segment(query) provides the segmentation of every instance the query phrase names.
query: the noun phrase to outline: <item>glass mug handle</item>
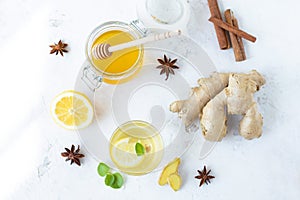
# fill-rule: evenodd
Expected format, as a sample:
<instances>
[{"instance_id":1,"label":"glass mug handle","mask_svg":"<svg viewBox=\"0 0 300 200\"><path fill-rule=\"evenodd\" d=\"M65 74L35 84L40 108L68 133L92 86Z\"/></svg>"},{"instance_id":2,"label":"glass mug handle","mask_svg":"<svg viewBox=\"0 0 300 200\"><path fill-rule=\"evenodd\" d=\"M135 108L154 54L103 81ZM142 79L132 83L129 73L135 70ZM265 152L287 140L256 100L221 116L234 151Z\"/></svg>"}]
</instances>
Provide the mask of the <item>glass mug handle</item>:
<instances>
[{"instance_id":1,"label":"glass mug handle","mask_svg":"<svg viewBox=\"0 0 300 200\"><path fill-rule=\"evenodd\" d=\"M81 78L88 88L91 89L94 93L102 84L103 78L94 71L92 66L91 65L87 60L83 65L83 69L82 73L83 73Z\"/></svg>"}]
</instances>

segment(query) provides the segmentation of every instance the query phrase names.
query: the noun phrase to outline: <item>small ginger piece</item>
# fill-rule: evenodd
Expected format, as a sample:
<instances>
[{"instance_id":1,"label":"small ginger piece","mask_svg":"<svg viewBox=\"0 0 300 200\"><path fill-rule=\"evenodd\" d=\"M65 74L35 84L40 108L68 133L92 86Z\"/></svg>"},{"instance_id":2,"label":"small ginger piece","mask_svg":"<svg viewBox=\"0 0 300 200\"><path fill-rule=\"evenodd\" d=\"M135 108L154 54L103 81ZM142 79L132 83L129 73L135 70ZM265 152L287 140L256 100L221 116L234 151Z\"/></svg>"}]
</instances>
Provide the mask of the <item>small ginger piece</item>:
<instances>
[{"instance_id":1,"label":"small ginger piece","mask_svg":"<svg viewBox=\"0 0 300 200\"><path fill-rule=\"evenodd\" d=\"M187 130L191 127L194 121L199 118L203 108L207 103L209 101L225 88L228 84L228 80L229 74L227 73L214 73L211 77L207 78L202 78L198 80L199 87L192 88L191 93L189 98L185 100L176 101L171 104L169 108L171 112L177 112L179 117L181 118L184 123Z\"/></svg>"},{"instance_id":2,"label":"small ginger piece","mask_svg":"<svg viewBox=\"0 0 300 200\"><path fill-rule=\"evenodd\" d=\"M169 163L163 170L160 176L159 181L159 185L164 185L168 183L168 179L171 174L178 173L178 169L180 162L180 158L176 158L176 159Z\"/></svg>"},{"instance_id":3,"label":"small ginger piece","mask_svg":"<svg viewBox=\"0 0 300 200\"><path fill-rule=\"evenodd\" d=\"M169 175L168 180L168 182L170 186L174 191L178 191L180 189L182 182L180 175L177 173L172 173L174 174Z\"/></svg>"}]
</instances>

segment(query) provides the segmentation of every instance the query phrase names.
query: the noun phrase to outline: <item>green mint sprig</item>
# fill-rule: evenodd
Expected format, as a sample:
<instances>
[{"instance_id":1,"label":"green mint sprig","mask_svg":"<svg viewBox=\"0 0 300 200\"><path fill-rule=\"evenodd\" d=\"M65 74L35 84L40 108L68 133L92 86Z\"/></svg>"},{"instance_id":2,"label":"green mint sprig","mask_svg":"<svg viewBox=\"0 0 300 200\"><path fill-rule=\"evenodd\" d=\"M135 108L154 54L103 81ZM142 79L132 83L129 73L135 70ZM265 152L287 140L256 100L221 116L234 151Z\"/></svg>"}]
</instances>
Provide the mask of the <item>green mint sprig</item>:
<instances>
[{"instance_id":1,"label":"green mint sprig","mask_svg":"<svg viewBox=\"0 0 300 200\"><path fill-rule=\"evenodd\" d=\"M105 185L109 186L115 189L118 189L122 187L124 183L124 180L121 174L119 173L113 173L115 174L110 173L110 167L104 163L100 162L97 169L99 175L102 177L105 177L104 181L105 183Z\"/></svg>"}]
</instances>

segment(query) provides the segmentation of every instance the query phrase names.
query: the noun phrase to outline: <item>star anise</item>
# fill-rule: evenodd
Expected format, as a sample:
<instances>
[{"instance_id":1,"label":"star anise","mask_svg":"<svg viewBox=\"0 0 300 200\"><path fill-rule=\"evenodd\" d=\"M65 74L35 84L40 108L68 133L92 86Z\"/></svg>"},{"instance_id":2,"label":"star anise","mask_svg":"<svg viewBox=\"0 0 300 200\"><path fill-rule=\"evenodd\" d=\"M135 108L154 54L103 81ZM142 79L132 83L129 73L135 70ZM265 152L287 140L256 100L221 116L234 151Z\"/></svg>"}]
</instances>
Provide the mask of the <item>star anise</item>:
<instances>
[{"instance_id":1,"label":"star anise","mask_svg":"<svg viewBox=\"0 0 300 200\"><path fill-rule=\"evenodd\" d=\"M216 178L214 176L210 175L209 175L211 171L212 170L207 171L206 168L206 167L205 165L202 171L198 170L197 170L199 174L199 175L194 177L197 179L201 179L199 187L201 187L205 182L206 184L210 183L210 179Z\"/></svg>"},{"instance_id":2,"label":"star anise","mask_svg":"<svg viewBox=\"0 0 300 200\"><path fill-rule=\"evenodd\" d=\"M68 50L64 49L69 45L65 43L64 43L60 40L57 45L55 42L54 45L50 45L48 46L52 48L52 51L51 49L50 54L56 53L57 56L59 52L63 57L63 52L68 52Z\"/></svg>"},{"instance_id":3,"label":"star anise","mask_svg":"<svg viewBox=\"0 0 300 200\"><path fill-rule=\"evenodd\" d=\"M175 73L173 69L178 69L180 68L176 65L175 64L177 61L177 59L171 60L171 58L167 58L166 54L165 56L164 54L164 59L157 59L157 61L162 65L160 65L155 68L161 69L160 74L161 75L165 73L166 75L166 79L164 80L167 80L169 76L170 73L174 75L175 75Z\"/></svg>"},{"instance_id":4,"label":"star anise","mask_svg":"<svg viewBox=\"0 0 300 200\"><path fill-rule=\"evenodd\" d=\"M79 153L80 149L80 148L79 144L78 147L76 151L75 152L75 147L73 144L71 147L71 150L67 148L65 148L66 152L62 152L61 155L62 157L66 157L68 158L64 161L68 161L71 160L71 164L70 162L71 166L74 162L79 166L81 165L80 161L81 160L79 159L84 157L84 155Z\"/></svg>"}]
</instances>

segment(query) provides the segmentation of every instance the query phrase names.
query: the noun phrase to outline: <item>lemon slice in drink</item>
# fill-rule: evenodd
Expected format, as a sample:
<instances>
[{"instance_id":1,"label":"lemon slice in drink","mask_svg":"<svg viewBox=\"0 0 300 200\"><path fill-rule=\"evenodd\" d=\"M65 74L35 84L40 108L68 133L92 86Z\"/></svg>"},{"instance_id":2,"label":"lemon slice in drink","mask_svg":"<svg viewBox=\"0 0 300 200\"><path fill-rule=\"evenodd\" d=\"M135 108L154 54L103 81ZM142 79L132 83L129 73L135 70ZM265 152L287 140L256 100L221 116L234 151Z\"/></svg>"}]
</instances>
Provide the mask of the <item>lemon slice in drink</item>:
<instances>
[{"instance_id":1,"label":"lemon slice in drink","mask_svg":"<svg viewBox=\"0 0 300 200\"><path fill-rule=\"evenodd\" d=\"M137 156L135 150L135 145L136 143L130 141L130 138L125 138L118 140L116 143L112 144L110 151L111 157L114 163L120 168L133 168L139 165L143 162L144 156Z\"/></svg>"},{"instance_id":2,"label":"lemon slice in drink","mask_svg":"<svg viewBox=\"0 0 300 200\"><path fill-rule=\"evenodd\" d=\"M72 129L70 130L78 129L86 127L92 122L93 118L93 108L91 103L89 99L84 94L74 91L65 91L60 94L56 96L51 105L51 113L53 118L56 123L63 127L67 129Z\"/></svg>"}]
</instances>

